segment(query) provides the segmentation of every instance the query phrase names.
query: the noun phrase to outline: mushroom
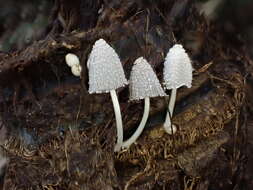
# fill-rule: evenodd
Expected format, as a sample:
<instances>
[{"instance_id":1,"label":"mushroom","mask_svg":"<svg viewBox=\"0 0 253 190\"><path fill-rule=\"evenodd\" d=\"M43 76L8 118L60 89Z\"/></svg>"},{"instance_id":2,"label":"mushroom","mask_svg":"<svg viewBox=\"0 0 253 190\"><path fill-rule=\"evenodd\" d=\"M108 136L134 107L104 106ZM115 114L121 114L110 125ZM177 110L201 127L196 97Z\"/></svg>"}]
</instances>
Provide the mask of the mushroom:
<instances>
[{"instance_id":1,"label":"mushroom","mask_svg":"<svg viewBox=\"0 0 253 190\"><path fill-rule=\"evenodd\" d=\"M192 73L193 69L191 63L191 61L188 55L182 45L178 44L175 44L169 51L165 59L164 65L164 69L163 73L164 75L164 79L165 89L172 89L167 113L166 118L164 124L164 128L167 133L171 134L176 131L176 127L173 125L171 125L171 117L172 117L176 99L177 89L181 87L182 86L186 86L190 88L192 84Z\"/></svg>"},{"instance_id":2,"label":"mushroom","mask_svg":"<svg viewBox=\"0 0 253 190\"><path fill-rule=\"evenodd\" d=\"M165 96L167 96L166 95L160 84L158 79L152 68L148 63L142 56L135 61L131 71L129 83L130 91L130 100L137 100L144 99L145 101L144 107L144 111L141 122L140 123L137 129L134 133L128 140L124 141L122 147L124 148L128 148L131 144L135 142L142 132L144 128L147 121L149 115L150 101L150 97Z\"/></svg>"},{"instance_id":3,"label":"mushroom","mask_svg":"<svg viewBox=\"0 0 253 190\"><path fill-rule=\"evenodd\" d=\"M65 60L68 66L71 67L72 74L75 76L81 76L81 70L82 70L79 59L75 54L69 53L65 56Z\"/></svg>"},{"instance_id":4,"label":"mushroom","mask_svg":"<svg viewBox=\"0 0 253 190\"><path fill-rule=\"evenodd\" d=\"M71 71L73 75L78 77L79 76L80 78L82 69L80 65L75 65L71 67Z\"/></svg>"},{"instance_id":5,"label":"mushroom","mask_svg":"<svg viewBox=\"0 0 253 190\"><path fill-rule=\"evenodd\" d=\"M75 65L79 65L80 63L79 59L76 55L72 53L68 53L65 57L65 60L68 66L71 67Z\"/></svg>"},{"instance_id":6,"label":"mushroom","mask_svg":"<svg viewBox=\"0 0 253 190\"><path fill-rule=\"evenodd\" d=\"M117 142L115 146L114 151L120 151L123 141L123 130L121 114L120 107L115 89L125 86L128 83L125 77L124 71L119 57L113 48L109 45L102 39L98 39L95 43L90 54L88 59L87 66L89 70L89 94L96 93L106 93L110 92L111 97L113 104L116 119L117 133Z\"/></svg>"}]
</instances>

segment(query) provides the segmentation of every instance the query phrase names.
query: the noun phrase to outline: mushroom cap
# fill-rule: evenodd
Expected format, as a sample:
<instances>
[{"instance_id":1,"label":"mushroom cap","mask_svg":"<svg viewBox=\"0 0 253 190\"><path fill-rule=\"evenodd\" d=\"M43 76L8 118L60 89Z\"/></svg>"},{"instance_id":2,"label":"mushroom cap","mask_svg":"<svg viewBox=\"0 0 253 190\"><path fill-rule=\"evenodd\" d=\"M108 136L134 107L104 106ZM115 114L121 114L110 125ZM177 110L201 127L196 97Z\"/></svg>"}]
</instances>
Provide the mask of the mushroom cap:
<instances>
[{"instance_id":1,"label":"mushroom cap","mask_svg":"<svg viewBox=\"0 0 253 190\"><path fill-rule=\"evenodd\" d=\"M160 84L158 79L155 73L152 68L148 63L143 57L141 57L135 60L130 76L129 84L130 90L130 100L136 100L143 99L147 97L167 96L166 95Z\"/></svg>"},{"instance_id":2,"label":"mushroom cap","mask_svg":"<svg viewBox=\"0 0 253 190\"><path fill-rule=\"evenodd\" d=\"M191 61L188 55L182 45L178 44L175 44L169 51L165 59L164 66L164 72L163 70L165 88L168 89L175 89L185 85L189 88L191 87L192 83L192 73L193 69L191 63Z\"/></svg>"},{"instance_id":3,"label":"mushroom cap","mask_svg":"<svg viewBox=\"0 0 253 190\"><path fill-rule=\"evenodd\" d=\"M79 65L80 63L79 59L76 55L72 53L68 53L65 57L65 60L68 66L71 67L75 65Z\"/></svg>"},{"instance_id":4,"label":"mushroom cap","mask_svg":"<svg viewBox=\"0 0 253 190\"><path fill-rule=\"evenodd\" d=\"M114 90L120 87L124 86L128 83L125 77L124 71L120 60L119 57L115 51L111 46L107 44L105 40L101 39L100 39L95 42L95 43L90 54L88 59L87 66L89 70L89 93L100 93L109 92L110 90Z\"/></svg>"}]
</instances>

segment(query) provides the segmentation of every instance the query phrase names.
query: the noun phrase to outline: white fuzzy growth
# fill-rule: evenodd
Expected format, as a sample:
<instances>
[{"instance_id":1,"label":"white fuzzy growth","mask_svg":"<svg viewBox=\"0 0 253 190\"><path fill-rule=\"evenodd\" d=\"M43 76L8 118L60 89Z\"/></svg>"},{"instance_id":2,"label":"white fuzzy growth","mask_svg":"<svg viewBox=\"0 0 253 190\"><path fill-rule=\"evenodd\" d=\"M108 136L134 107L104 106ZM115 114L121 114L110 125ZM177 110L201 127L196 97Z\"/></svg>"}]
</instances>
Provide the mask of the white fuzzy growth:
<instances>
[{"instance_id":1,"label":"white fuzzy growth","mask_svg":"<svg viewBox=\"0 0 253 190\"><path fill-rule=\"evenodd\" d=\"M79 59L75 54L69 53L65 56L65 60L68 66L71 67L75 65L79 65L80 63Z\"/></svg>"},{"instance_id":2,"label":"white fuzzy growth","mask_svg":"<svg viewBox=\"0 0 253 190\"><path fill-rule=\"evenodd\" d=\"M187 53L186 53L184 48L179 44L175 44L169 51L165 59L164 66L164 73L163 71L164 76L164 80L165 88L168 89L173 89L178 88L182 86L186 86L190 88L192 84L192 73L193 69L191 63L191 61Z\"/></svg>"},{"instance_id":3,"label":"white fuzzy growth","mask_svg":"<svg viewBox=\"0 0 253 190\"><path fill-rule=\"evenodd\" d=\"M77 76L77 77L81 75L81 71L82 69L80 65L75 65L71 67L72 74L75 76Z\"/></svg>"},{"instance_id":4,"label":"white fuzzy growth","mask_svg":"<svg viewBox=\"0 0 253 190\"><path fill-rule=\"evenodd\" d=\"M127 80L126 80L123 68L120 60L119 57L113 48L109 45L102 39L96 41L93 47L88 60L87 64L89 71L89 93L101 93L108 92L111 90L116 89L123 86L127 84Z\"/></svg>"},{"instance_id":5,"label":"white fuzzy growth","mask_svg":"<svg viewBox=\"0 0 253 190\"><path fill-rule=\"evenodd\" d=\"M152 68L148 63L142 56L135 61L131 71L129 83L130 91L130 100L134 100L143 99L147 97L167 96L166 95L160 84L158 79L155 73Z\"/></svg>"}]
</instances>

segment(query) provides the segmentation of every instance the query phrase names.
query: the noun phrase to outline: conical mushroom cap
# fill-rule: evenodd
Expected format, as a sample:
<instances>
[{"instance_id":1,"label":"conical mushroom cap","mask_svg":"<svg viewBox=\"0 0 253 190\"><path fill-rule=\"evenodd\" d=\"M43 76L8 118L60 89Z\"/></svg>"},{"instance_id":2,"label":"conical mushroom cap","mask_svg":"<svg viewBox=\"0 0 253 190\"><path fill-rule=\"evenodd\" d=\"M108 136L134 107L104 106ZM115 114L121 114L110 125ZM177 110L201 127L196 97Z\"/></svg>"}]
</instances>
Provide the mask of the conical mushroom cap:
<instances>
[{"instance_id":1,"label":"conical mushroom cap","mask_svg":"<svg viewBox=\"0 0 253 190\"><path fill-rule=\"evenodd\" d=\"M146 60L142 57L140 57L135 61L131 71L129 83L130 91L130 100L136 100L143 99L147 97L167 96L166 95L160 84L158 79L156 75L151 67Z\"/></svg>"},{"instance_id":2,"label":"conical mushroom cap","mask_svg":"<svg viewBox=\"0 0 253 190\"><path fill-rule=\"evenodd\" d=\"M192 73L193 69L191 63L191 61L188 55L182 45L178 44L175 44L169 51L165 59L164 66L164 73L163 71L164 76L164 80L165 88L168 89L175 89L185 85L189 88L191 87L192 81Z\"/></svg>"},{"instance_id":3,"label":"conical mushroom cap","mask_svg":"<svg viewBox=\"0 0 253 190\"><path fill-rule=\"evenodd\" d=\"M120 60L119 57L113 48L109 45L102 39L98 39L95 43L90 54L88 59L87 66L89 70L89 93L100 93L109 92L110 90L114 90L127 84L127 80L126 80L123 68Z\"/></svg>"}]
</instances>

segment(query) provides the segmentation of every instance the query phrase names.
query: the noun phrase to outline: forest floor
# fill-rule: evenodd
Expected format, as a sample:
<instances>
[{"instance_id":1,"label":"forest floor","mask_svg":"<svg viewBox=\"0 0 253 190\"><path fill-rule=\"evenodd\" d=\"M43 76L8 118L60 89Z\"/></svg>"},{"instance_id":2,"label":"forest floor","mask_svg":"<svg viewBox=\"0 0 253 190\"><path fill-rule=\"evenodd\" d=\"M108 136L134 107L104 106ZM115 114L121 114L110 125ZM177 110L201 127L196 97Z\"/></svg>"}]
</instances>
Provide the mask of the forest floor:
<instances>
[{"instance_id":1,"label":"forest floor","mask_svg":"<svg viewBox=\"0 0 253 190\"><path fill-rule=\"evenodd\" d=\"M253 63L250 50L252 46L248 38L233 29L237 23L225 19L210 21L198 12L191 1L168 1L169 18L175 18L170 25L166 21L164 1L158 1L156 9L153 5L128 0L119 5L115 0L101 5L102 0L80 5L80 0L74 0L72 6L65 1L56 1L54 5L49 1L25 1L21 3L14 1L4 2L0 0L1 7L0 16L0 107L1 118L0 141L2 147L0 165L1 178L0 183L4 189L32 189L65 190L127 189L210 190L253 190L253 119L252 114L253 99ZM162 126L166 112L167 100L162 97L151 99L150 117L143 133L136 143L128 149L117 153L113 151L116 138L116 128L112 104L108 94L89 95L87 91L88 85L86 61L93 44L98 38L105 38L120 56L127 77L128 79L133 61L139 56L145 56L156 72L160 81L162 81L164 55L175 42L182 43L191 57L194 70L192 88L179 88L173 122L179 129L177 133L172 135L166 134ZM129 92L127 87L118 90L124 125L124 137L128 138L137 127L142 115L143 106L141 101L133 102L128 101ZM75 53L80 57L83 69L81 78L74 77L65 62L65 55L70 52ZM86 9L77 16L92 18L87 22L81 24L74 14L62 14L73 13L69 9L79 7ZM251 26L243 26L242 31L250 30ZM90 12L88 16L82 13Z\"/></svg>"}]
</instances>

